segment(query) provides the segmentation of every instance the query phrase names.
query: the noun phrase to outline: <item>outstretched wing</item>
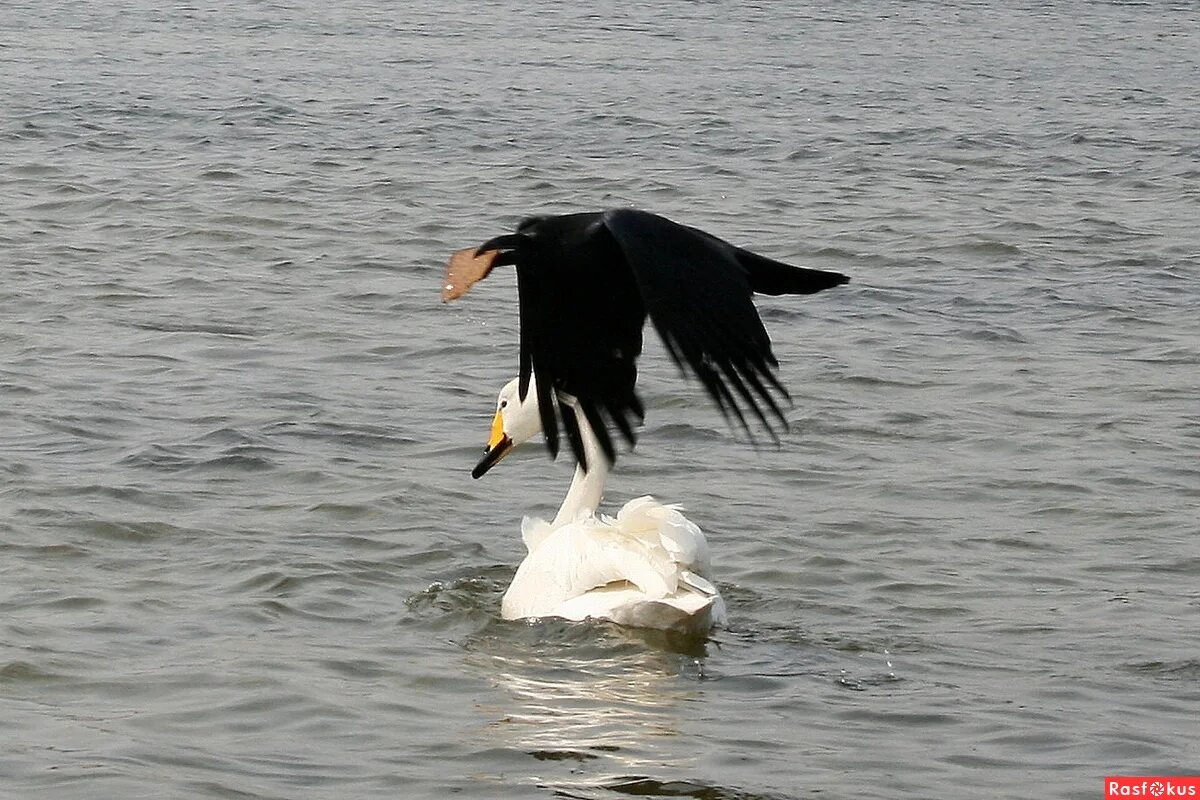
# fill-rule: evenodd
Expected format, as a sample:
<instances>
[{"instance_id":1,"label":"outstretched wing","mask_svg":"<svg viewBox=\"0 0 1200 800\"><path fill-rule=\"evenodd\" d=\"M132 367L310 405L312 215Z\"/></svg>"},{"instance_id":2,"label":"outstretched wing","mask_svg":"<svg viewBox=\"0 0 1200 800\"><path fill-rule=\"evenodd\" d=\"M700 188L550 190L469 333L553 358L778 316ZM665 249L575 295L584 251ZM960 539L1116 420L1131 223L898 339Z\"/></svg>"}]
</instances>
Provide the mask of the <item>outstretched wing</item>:
<instances>
[{"instance_id":1,"label":"outstretched wing","mask_svg":"<svg viewBox=\"0 0 1200 800\"><path fill-rule=\"evenodd\" d=\"M514 234L496 238L479 249L502 249L495 264L515 264L518 275L520 312L520 391L524 399L534 374L546 443L556 457L562 430L585 470L588 458L574 413L564 413L560 399L563 394L575 397L607 460L616 460L610 426L632 444L644 409L635 391L636 361L642 349L642 332L647 312L676 364L696 375L727 419L735 420L752 436L747 414L752 414L775 440L787 423L778 401L789 397L773 372L777 364L766 332L751 299L754 292L773 294L810 293L846 282L845 275L795 267L738 248L714 236L646 212L627 210L530 218Z\"/></svg>"},{"instance_id":2,"label":"outstretched wing","mask_svg":"<svg viewBox=\"0 0 1200 800\"><path fill-rule=\"evenodd\" d=\"M694 373L727 419L733 418L752 437L746 414L751 412L773 439L779 438L775 428L786 429L787 423L776 396L787 401L788 394L773 372L778 364L771 349L770 341L752 301L752 293L810 293L846 282L842 274L793 267L743 250L709 234L643 211L623 209L603 213L603 224L617 242L629 270L636 282L643 304L674 362Z\"/></svg>"}]
</instances>

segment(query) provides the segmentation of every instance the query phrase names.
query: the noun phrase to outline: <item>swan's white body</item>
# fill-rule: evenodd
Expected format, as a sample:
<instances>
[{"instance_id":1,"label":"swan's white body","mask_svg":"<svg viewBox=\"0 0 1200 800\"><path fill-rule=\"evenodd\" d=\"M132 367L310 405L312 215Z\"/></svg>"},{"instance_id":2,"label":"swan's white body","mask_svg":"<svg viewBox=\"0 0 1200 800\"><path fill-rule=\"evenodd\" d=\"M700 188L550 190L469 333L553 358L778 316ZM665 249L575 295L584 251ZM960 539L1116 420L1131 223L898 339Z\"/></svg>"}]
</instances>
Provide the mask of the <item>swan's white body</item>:
<instances>
[{"instance_id":1,"label":"swan's white body","mask_svg":"<svg viewBox=\"0 0 1200 800\"><path fill-rule=\"evenodd\" d=\"M725 604L709 578L708 546L701 529L685 517L678 506L662 504L648 496L631 500L613 517L596 514L609 468L596 438L582 414L576 414L590 468L577 467L569 492L553 522L526 517L521 532L528 551L502 601L501 612L505 619L558 617L570 620L601 619L628 626L700 634L726 621ZM531 388L524 402L518 399L517 382L513 380L500 394L489 454L503 446L498 458L541 428L535 391ZM563 401L574 409L569 398Z\"/></svg>"},{"instance_id":2,"label":"swan's white body","mask_svg":"<svg viewBox=\"0 0 1200 800\"><path fill-rule=\"evenodd\" d=\"M571 620L604 619L628 626L701 633L725 621L725 606L715 586L705 576L709 569L707 547L703 533L674 506L666 506L647 496L628 502L615 517L588 515L557 526L539 519L525 518L521 530L528 551L501 603L502 616L507 619L558 617Z\"/></svg>"}]
</instances>

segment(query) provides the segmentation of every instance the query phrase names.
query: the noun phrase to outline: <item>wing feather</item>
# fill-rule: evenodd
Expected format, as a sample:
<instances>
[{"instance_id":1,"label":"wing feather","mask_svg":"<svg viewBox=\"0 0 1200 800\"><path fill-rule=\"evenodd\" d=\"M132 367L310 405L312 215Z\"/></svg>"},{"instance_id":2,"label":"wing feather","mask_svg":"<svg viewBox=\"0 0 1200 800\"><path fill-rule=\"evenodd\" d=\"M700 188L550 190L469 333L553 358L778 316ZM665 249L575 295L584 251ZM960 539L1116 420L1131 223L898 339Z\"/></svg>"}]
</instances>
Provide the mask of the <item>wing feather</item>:
<instances>
[{"instance_id":1,"label":"wing feather","mask_svg":"<svg viewBox=\"0 0 1200 800\"><path fill-rule=\"evenodd\" d=\"M520 319L520 355L519 396L523 401L527 395L531 376L536 370L536 362L545 359L546 348L553 346L553 325L555 321L554 308L545 283L530 275L530 269L526 264L517 263L518 295ZM552 456L557 457L559 447L557 398L553 391L551 382L538 380L535 384L545 442Z\"/></svg>"},{"instance_id":2,"label":"wing feather","mask_svg":"<svg viewBox=\"0 0 1200 800\"><path fill-rule=\"evenodd\" d=\"M616 240L637 283L646 310L673 360L681 367L694 373L722 412L750 434L746 413L752 414L774 439L779 439L768 410L783 430L787 423L768 387L787 397L772 370L777 363L768 336L752 300L751 272L738 257L745 252L711 235L646 212L624 209L605 212L603 222ZM754 267L766 271L759 261L780 264L755 256Z\"/></svg>"},{"instance_id":3,"label":"wing feather","mask_svg":"<svg viewBox=\"0 0 1200 800\"><path fill-rule=\"evenodd\" d=\"M570 407L558 402L559 393L577 398L582 412L594 431L606 459L615 460L616 450L609 427L615 428L631 446L636 438L634 426L643 419L643 407L635 392L636 358L640 355L645 314L635 285L611 236L601 223L600 213L539 218L530 225L516 254L521 312L521 381L527 383L530 375L536 375L543 431L552 456L557 454L560 422L577 461L587 469L587 458Z\"/></svg>"}]
</instances>

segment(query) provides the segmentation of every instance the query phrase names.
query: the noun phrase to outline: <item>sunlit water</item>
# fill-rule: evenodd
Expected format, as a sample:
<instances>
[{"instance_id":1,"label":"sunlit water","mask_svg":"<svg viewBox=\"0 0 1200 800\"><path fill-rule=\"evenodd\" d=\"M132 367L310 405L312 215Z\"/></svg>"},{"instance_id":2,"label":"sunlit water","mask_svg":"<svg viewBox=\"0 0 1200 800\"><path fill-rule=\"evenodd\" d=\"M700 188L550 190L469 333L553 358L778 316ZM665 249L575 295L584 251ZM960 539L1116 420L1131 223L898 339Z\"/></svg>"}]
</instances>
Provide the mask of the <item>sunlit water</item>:
<instances>
[{"instance_id":1,"label":"sunlit water","mask_svg":"<svg viewBox=\"0 0 1200 800\"><path fill-rule=\"evenodd\" d=\"M130 0L103 4L9 2L0 7L0 590L0 796L19 798L495 798L1100 797L1102 775L1197 773L1200 695L1200 314L1200 13L1193 4L852 4L624 3L576 4L219 3L184 6ZM794 400L791 431L778 449L740 442L652 343L641 370L649 415L637 450L622 456L607 497L613 505L645 492L683 505L708 534L732 623L704 645L592 626L501 622L498 600L522 555L520 516L553 513L571 472L533 447L473 483L496 391L517 370L514 279L497 275L452 307L438 304L439 271L448 253L509 229L524 214L623 206L648 207L783 260L850 273L852 284L811 298L766 298L760 304Z\"/></svg>"}]
</instances>

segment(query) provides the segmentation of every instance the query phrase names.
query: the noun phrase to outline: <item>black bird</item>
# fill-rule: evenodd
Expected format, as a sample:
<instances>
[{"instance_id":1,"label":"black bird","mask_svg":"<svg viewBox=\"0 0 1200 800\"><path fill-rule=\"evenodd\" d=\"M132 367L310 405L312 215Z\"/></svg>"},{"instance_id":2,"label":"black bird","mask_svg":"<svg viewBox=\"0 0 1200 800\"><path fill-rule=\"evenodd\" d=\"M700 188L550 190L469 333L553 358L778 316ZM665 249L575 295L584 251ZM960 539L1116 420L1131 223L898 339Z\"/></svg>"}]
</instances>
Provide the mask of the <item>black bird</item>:
<instances>
[{"instance_id":1,"label":"black bird","mask_svg":"<svg viewBox=\"0 0 1200 800\"><path fill-rule=\"evenodd\" d=\"M791 266L742 249L705 232L642 210L620 209L600 212L526 218L514 233L495 237L473 251L461 251L452 259L442 299L454 299L497 265L516 265L520 316L520 399L526 398L533 374L545 439L552 456L558 456L560 424L582 468L588 469L575 414L559 406L559 393L574 396L610 462L616 459L610 425L632 445L645 409L635 390L644 323L648 314L676 365L695 374L728 421L735 420L753 438L745 415L751 412L774 440L778 439L773 420L786 430L786 420L774 395L791 400L773 370L779 367L751 294L811 294L849 281L844 274ZM474 273L464 280L454 275L456 260L475 261Z\"/></svg>"}]
</instances>

